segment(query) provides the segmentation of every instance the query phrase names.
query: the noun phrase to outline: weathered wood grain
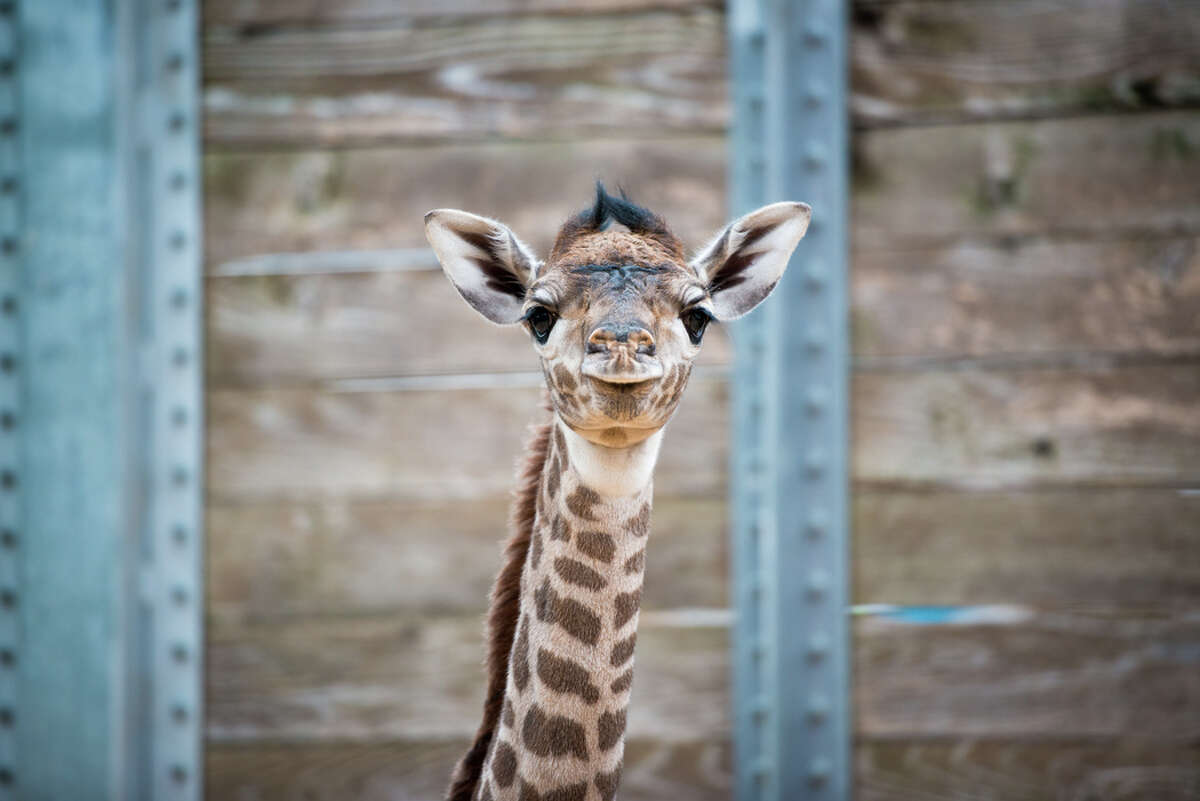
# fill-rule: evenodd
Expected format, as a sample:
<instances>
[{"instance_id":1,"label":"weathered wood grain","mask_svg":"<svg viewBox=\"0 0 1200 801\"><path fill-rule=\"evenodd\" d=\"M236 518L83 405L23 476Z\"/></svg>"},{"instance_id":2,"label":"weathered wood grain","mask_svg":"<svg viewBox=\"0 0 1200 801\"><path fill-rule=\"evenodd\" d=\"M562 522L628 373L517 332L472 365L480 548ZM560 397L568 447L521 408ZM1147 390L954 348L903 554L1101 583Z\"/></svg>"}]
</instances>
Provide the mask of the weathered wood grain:
<instances>
[{"instance_id":1,"label":"weathered wood grain","mask_svg":"<svg viewBox=\"0 0 1200 801\"><path fill-rule=\"evenodd\" d=\"M716 136L656 141L604 141L393 148L275 153L208 153L205 158L205 253L209 265L257 254L287 251L424 247L423 214L437 207L456 207L501 219L544 255L563 220L590 202L596 177L624 186L633 198L662 214L684 240L696 248L725 224L725 142Z\"/></svg>"},{"instance_id":2,"label":"weathered wood grain","mask_svg":"<svg viewBox=\"0 0 1200 801\"><path fill-rule=\"evenodd\" d=\"M720 9L698 2L525 3L487 8L477 2L397 5L370 0L339 4L221 0L206 6L205 67L206 140L223 147L478 139L495 136L527 138L720 130L727 124L724 23ZM1200 59L1193 44L1200 36L1200 14L1191 2L1109 0L944 2L940 0L864 1L854 7L851 54L852 111L856 124L864 126L1038 117L1200 105Z\"/></svg>"},{"instance_id":3,"label":"weathered wood grain","mask_svg":"<svg viewBox=\"0 0 1200 801\"><path fill-rule=\"evenodd\" d=\"M1200 240L1192 237L1013 241L1006 243L960 243L927 249L902 250L864 249L856 252L852 266L852 294L853 350L860 363L885 364L891 356L929 360L966 357L1018 359L1033 357L1050 358L1063 354L1133 354L1166 356L1200 353Z\"/></svg>"},{"instance_id":4,"label":"weathered wood grain","mask_svg":"<svg viewBox=\"0 0 1200 801\"><path fill-rule=\"evenodd\" d=\"M605 135L650 136L723 132L727 119L723 13L697 4L689 7L563 15L492 15L474 18L403 19L390 24L262 28L207 27L204 39L205 137L210 146L258 148L511 138L536 139Z\"/></svg>"},{"instance_id":5,"label":"weathered wood grain","mask_svg":"<svg viewBox=\"0 0 1200 801\"><path fill-rule=\"evenodd\" d=\"M1038 485L1122 486L1127 485L1188 486L1200 481L1200 370L1187 364L1090 368L859 372L853 379L853 478L862 486L1016 487ZM208 395L209 500L292 499L487 498L509 490L525 426L537 417L539 390L531 386L447 391L341 392L309 389L213 390ZM667 435L655 483L661 495L718 495L724 488L727 446L727 388L722 380L697 378L689 388Z\"/></svg>"},{"instance_id":6,"label":"weathered wood grain","mask_svg":"<svg viewBox=\"0 0 1200 801\"><path fill-rule=\"evenodd\" d=\"M886 615L858 620L854 640L854 706L858 736L904 739L926 736L1064 738L1136 736L1140 738L1193 742L1200 732L1200 621L1194 613L1039 612L1013 607L992 624L962 625L912 625L890 621Z\"/></svg>"},{"instance_id":7,"label":"weathered wood grain","mask_svg":"<svg viewBox=\"0 0 1200 801\"><path fill-rule=\"evenodd\" d=\"M302 383L331 378L430 373L520 371L541 370L523 326L499 327L490 323L464 303L439 270L322 275L210 278L207 283L207 377L209 387ZM732 354L725 328L714 325L706 336L698 365L728 365Z\"/></svg>"},{"instance_id":8,"label":"weathered wood grain","mask_svg":"<svg viewBox=\"0 0 1200 801\"><path fill-rule=\"evenodd\" d=\"M853 477L862 484L899 486L928 483L969 488L1068 484L1102 486L1141 485L1193 486L1200 481L1200 373L1194 363L1105 368L892 371L860 372L853 378Z\"/></svg>"},{"instance_id":9,"label":"weathered wood grain","mask_svg":"<svg viewBox=\"0 0 1200 801\"><path fill-rule=\"evenodd\" d=\"M207 671L207 731L210 742L278 740L313 742L329 739L436 739L467 737L478 727L484 691L482 616L444 617L410 614L357 618L331 618L231 629L216 626L210 631ZM725 627L661 626L648 621L639 628L636 675L628 720L630 737L676 740L702 740L727 733L728 633Z\"/></svg>"},{"instance_id":10,"label":"weathered wood grain","mask_svg":"<svg viewBox=\"0 0 1200 801\"><path fill-rule=\"evenodd\" d=\"M1135 608L1188 608L1200 602L1200 561L1195 558L1196 532L1200 530L1200 496L1173 490L1136 489L991 492L911 492L867 489L853 495L855 601L861 603L956 605L1010 603L1056 608L1095 607L1119 601ZM318 615L345 615L419 610L428 614L481 613L501 559L499 548L507 518L507 498L452 502L348 501L212 504L207 513L208 617L219 625L269 622ZM643 608L722 607L728 603L727 514L724 499L681 499L661 495L656 498Z\"/></svg>"},{"instance_id":11,"label":"weathered wood grain","mask_svg":"<svg viewBox=\"0 0 1200 801\"><path fill-rule=\"evenodd\" d=\"M1191 742L1200 734L1200 623L1192 613L1052 612L1007 606L988 621L967 625L909 625L881 616L857 619L854 629L856 730L862 738L980 737L1033 739L1114 738L1126 737ZM390 615L368 618L334 618L211 630L207 671L208 735L211 742L241 742L453 738L471 735L482 703L480 619ZM728 646L725 626L661 624L648 612L639 634L637 675L630 711L630 736L660 739L699 740L728 736Z\"/></svg>"},{"instance_id":12,"label":"weathered wood grain","mask_svg":"<svg viewBox=\"0 0 1200 801\"><path fill-rule=\"evenodd\" d=\"M716 3L704 0L408 0L402 3L391 0L204 0L204 26L240 26L254 32L271 30L273 26L374 23L398 20L456 17L487 17L517 14L581 14L643 11L655 9L711 7Z\"/></svg>"},{"instance_id":13,"label":"weathered wood grain","mask_svg":"<svg viewBox=\"0 0 1200 801\"><path fill-rule=\"evenodd\" d=\"M1133 115L864 131L855 137L851 219L853 247L857 250L925 247L984 238L998 239L1042 234L1092 236L1107 239L1120 238L1126 233L1195 234L1200 216L1200 115L1188 112L1162 112ZM820 205L814 209L814 224L820 224Z\"/></svg>"},{"instance_id":14,"label":"weathered wood grain","mask_svg":"<svg viewBox=\"0 0 1200 801\"><path fill-rule=\"evenodd\" d=\"M1048 490L1001 492L947 492L859 491L853 497L853 586L857 603L923 604L944 605L1011 603L1057 608L1101 606L1118 602L1134 608L1194 608L1200 601L1200 560L1196 536L1200 529L1200 494L1174 490L1118 489L1098 490Z\"/></svg>"},{"instance_id":15,"label":"weathered wood grain","mask_svg":"<svg viewBox=\"0 0 1200 801\"><path fill-rule=\"evenodd\" d=\"M1165 0L1071 0L1049 3L1039 0L991 0L964 2L933 0L858 0L853 11L851 78L854 119L860 125L945 122L972 119L1065 115L1114 109L1151 109L1200 103L1200 8L1194 3Z\"/></svg>"},{"instance_id":16,"label":"weathered wood grain","mask_svg":"<svg viewBox=\"0 0 1200 801\"><path fill-rule=\"evenodd\" d=\"M947 742L915 742L860 741L855 748L855 797L861 801L958 801L967 798L977 801L1102 801L1186 801L1200 797L1200 748L1133 739L1140 733L1130 732L1131 740L1112 742L1013 742L965 739Z\"/></svg>"},{"instance_id":17,"label":"weathered wood grain","mask_svg":"<svg viewBox=\"0 0 1200 801\"><path fill-rule=\"evenodd\" d=\"M547 418L540 405L541 388L531 386L499 389L421 390L386 392L328 392L309 389L249 390L213 390L208 393L208 489L211 502L269 498L305 500L336 499L474 499L501 496L510 490L528 423ZM723 380L694 378L666 435L654 484L661 495L709 496L720 494L724 488L727 452L727 388Z\"/></svg>"},{"instance_id":18,"label":"weathered wood grain","mask_svg":"<svg viewBox=\"0 0 1200 801\"><path fill-rule=\"evenodd\" d=\"M466 739L445 741L391 741L376 743L210 745L206 750L206 795L214 801L249 798L259 801L426 801L441 797L455 762L470 744ZM661 801L665 799L686 799L690 801L728 801L731 792L732 750L728 740L669 742L632 738L626 741L623 775L620 792L623 801Z\"/></svg>"},{"instance_id":19,"label":"weathered wood grain","mask_svg":"<svg viewBox=\"0 0 1200 801\"><path fill-rule=\"evenodd\" d=\"M854 754L855 797L863 801L1056 801L1075 799L1091 801L1193 801L1200 793L1200 748L1153 742L1021 742L964 739L955 741L911 743L869 740L856 743ZM236 798L279 801L301 798L315 801L427 801L438 796L453 765L469 741L434 742L392 741L366 744L210 745L206 752L208 797L214 801ZM727 740L671 743L633 739L628 741L620 798L632 801L674 799L728 801L733 749Z\"/></svg>"},{"instance_id":20,"label":"weathered wood grain","mask_svg":"<svg viewBox=\"0 0 1200 801\"><path fill-rule=\"evenodd\" d=\"M305 617L421 610L427 614L484 613L492 580L502 564L501 546L507 536L508 502L506 498L451 503L353 502L234 504L211 504L207 513L208 614L211 622L252 623ZM722 498L677 498L661 495L655 499L642 609L727 606L726 506Z\"/></svg>"},{"instance_id":21,"label":"weathered wood grain","mask_svg":"<svg viewBox=\"0 0 1200 801\"><path fill-rule=\"evenodd\" d=\"M369 149L260 154L210 153L206 158L206 250L210 264L261 253L322 249L422 247L422 215L433 207L458 206L500 217L543 252L561 220L586 202L595 175L625 183L636 198L663 214L689 243L697 245L724 223L724 144L718 137L665 141L609 141ZM1131 233L1194 234L1200 214L1200 116L1179 111L1140 115L862 132L856 139L852 242L856 250L928 247L967 240L1039 235L1122 238ZM821 236L821 210L816 208L810 236Z\"/></svg>"}]
</instances>

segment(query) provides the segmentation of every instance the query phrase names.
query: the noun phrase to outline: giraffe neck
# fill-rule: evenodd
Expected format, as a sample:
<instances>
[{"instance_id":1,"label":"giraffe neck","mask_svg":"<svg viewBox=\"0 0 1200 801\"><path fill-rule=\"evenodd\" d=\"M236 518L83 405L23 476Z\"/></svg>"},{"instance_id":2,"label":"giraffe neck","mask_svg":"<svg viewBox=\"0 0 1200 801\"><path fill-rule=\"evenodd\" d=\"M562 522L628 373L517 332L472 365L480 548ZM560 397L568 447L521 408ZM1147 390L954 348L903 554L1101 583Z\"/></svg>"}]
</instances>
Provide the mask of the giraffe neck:
<instances>
[{"instance_id":1,"label":"giraffe neck","mask_svg":"<svg viewBox=\"0 0 1200 801\"><path fill-rule=\"evenodd\" d=\"M610 801L615 795L623 758L626 712L632 681L633 657L651 505L651 475L662 432L631 448L617 450L591 444L556 420L542 475L528 556L521 577L520 619L510 658L500 724L483 769L476 798L486 801Z\"/></svg>"}]
</instances>

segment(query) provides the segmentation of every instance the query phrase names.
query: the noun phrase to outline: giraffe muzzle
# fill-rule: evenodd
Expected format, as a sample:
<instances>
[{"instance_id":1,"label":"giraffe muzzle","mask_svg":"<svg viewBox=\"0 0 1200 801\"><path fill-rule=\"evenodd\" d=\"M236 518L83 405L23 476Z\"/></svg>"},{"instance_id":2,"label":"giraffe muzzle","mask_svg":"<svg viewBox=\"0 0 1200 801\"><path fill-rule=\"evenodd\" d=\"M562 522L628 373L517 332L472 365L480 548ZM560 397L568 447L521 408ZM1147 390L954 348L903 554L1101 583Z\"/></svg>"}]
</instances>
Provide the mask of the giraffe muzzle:
<instances>
[{"instance_id":1,"label":"giraffe muzzle","mask_svg":"<svg viewBox=\"0 0 1200 801\"><path fill-rule=\"evenodd\" d=\"M612 384L634 384L661 378L664 371L657 355L653 336L647 328L635 323L603 323L592 332L588 339L582 370L583 374L592 378Z\"/></svg>"}]
</instances>

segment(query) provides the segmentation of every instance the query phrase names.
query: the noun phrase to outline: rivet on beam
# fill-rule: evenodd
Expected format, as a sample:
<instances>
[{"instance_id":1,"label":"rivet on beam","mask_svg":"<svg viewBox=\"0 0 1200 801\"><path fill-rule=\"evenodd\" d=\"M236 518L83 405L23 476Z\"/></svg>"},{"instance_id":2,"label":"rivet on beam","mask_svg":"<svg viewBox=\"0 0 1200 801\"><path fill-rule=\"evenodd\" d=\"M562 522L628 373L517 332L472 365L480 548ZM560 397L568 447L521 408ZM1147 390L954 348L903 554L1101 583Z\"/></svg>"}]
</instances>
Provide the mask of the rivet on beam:
<instances>
[{"instance_id":1,"label":"rivet on beam","mask_svg":"<svg viewBox=\"0 0 1200 801\"><path fill-rule=\"evenodd\" d=\"M806 526L807 532L811 538L816 538L825 534L828 528L828 515L821 509L814 509L810 514Z\"/></svg>"},{"instance_id":2,"label":"rivet on beam","mask_svg":"<svg viewBox=\"0 0 1200 801\"><path fill-rule=\"evenodd\" d=\"M759 695L753 702L751 708L751 715L754 721L760 725L766 720L770 707L767 697Z\"/></svg>"},{"instance_id":3,"label":"rivet on beam","mask_svg":"<svg viewBox=\"0 0 1200 801\"><path fill-rule=\"evenodd\" d=\"M806 88L804 96L804 102L807 107L814 108L820 106L826 95L826 91L823 84L816 82L810 82Z\"/></svg>"},{"instance_id":4,"label":"rivet on beam","mask_svg":"<svg viewBox=\"0 0 1200 801\"><path fill-rule=\"evenodd\" d=\"M804 276L805 286L811 291L817 291L823 288L826 282L826 271L820 262L814 260L805 271Z\"/></svg>"},{"instance_id":5,"label":"rivet on beam","mask_svg":"<svg viewBox=\"0 0 1200 801\"><path fill-rule=\"evenodd\" d=\"M810 479L814 479L820 476L824 472L826 460L823 451L815 448L808 452L805 459L805 472Z\"/></svg>"},{"instance_id":6,"label":"rivet on beam","mask_svg":"<svg viewBox=\"0 0 1200 801\"><path fill-rule=\"evenodd\" d=\"M805 151L804 158L805 165L811 170L816 170L824 165L826 158L823 148L818 143L810 143Z\"/></svg>"},{"instance_id":7,"label":"rivet on beam","mask_svg":"<svg viewBox=\"0 0 1200 801\"><path fill-rule=\"evenodd\" d=\"M810 638L808 646L808 653L810 660L817 661L821 659L828 653L830 645L828 636L822 632L816 632Z\"/></svg>"},{"instance_id":8,"label":"rivet on beam","mask_svg":"<svg viewBox=\"0 0 1200 801\"><path fill-rule=\"evenodd\" d=\"M817 48L824 44L827 37L827 32L824 26L815 20L809 22L804 31L804 42L811 48Z\"/></svg>"},{"instance_id":9,"label":"rivet on beam","mask_svg":"<svg viewBox=\"0 0 1200 801\"><path fill-rule=\"evenodd\" d=\"M807 716L810 722L814 724L820 724L827 718L830 707L829 701L823 696L818 694L811 697L807 706Z\"/></svg>"},{"instance_id":10,"label":"rivet on beam","mask_svg":"<svg viewBox=\"0 0 1200 801\"><path fill-rule=\"evenodd\" d=\"M810 416L817 416L823 411L828 401L828 393L823 387L815 386L810 388L806 394L804 403L805 409Z\"/></svg>"},{"instance_id":11,"label":"rivet on beam","mask_svg":"<svg viewBox=\"0 0 1200 801\"><path fill-rule=\"evenodd\" d=\"M828 779L831 772L831 766L828 758L819 756L812 760L809 767L808 776L810 783L814 785L823 785Z\"/></svg>"},{"instance_id":12,"label":"rivet on beam","mask_svg":"<svg viewBox=\"0 0 1200 801\"><path fill-rule=\"evenodd\" d=\"M819 568L815 568L810 572L807 586L808 594L814 599L819 599L825 593L829 586L829 575L823 570Z\"/></svg>"}]
</instances>

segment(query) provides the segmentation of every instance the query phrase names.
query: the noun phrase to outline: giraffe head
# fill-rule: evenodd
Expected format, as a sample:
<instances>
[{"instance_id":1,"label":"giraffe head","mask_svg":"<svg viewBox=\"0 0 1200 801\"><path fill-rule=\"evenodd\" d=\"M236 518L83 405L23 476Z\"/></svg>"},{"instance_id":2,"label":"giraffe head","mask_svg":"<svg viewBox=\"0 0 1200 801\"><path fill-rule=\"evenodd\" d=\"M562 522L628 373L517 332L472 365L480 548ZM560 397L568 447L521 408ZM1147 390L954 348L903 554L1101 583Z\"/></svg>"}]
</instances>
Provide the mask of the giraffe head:
<instances>
[{"instance_id":1,"label":"giraffe head","mask_svg":"<svg viewBox=\"0 0 1200 801\"><path fill-rule=\"evenodd\" d=\"M563 224L550 254L543 262L502 223L459 210L438 209L425 216L426 235L447 276L468 303L493 323L525 325L541 361L554 407L562 422L592 443L622 448L644 440L666 424L679 402L708 323L742 317L766 298L780 279L793 250L806 231L811 212L806 203L774 203L735 220L688 261L683 246L660 217L622 197L609 196L598 183L595 203Z\"/></svg>"}]
</instances>

